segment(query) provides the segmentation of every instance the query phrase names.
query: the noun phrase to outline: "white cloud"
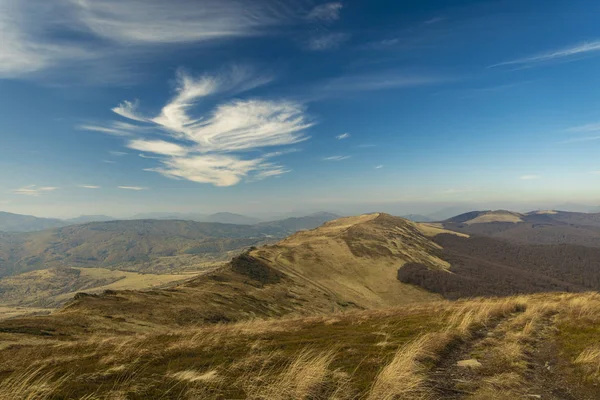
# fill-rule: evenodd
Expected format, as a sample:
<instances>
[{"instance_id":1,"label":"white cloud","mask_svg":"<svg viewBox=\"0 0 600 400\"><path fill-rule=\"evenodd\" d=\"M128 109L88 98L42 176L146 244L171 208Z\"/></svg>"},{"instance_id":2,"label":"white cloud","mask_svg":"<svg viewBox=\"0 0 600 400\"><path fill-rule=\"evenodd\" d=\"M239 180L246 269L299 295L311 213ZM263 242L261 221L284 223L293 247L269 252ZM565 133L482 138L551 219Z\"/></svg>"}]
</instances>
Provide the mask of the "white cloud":
<instances>
[{"instance_id":1,"label":"white cloud","mask_svg":"<svg viewBox=\"0 0 600 400\"><path fill-rule=\"evenodd\" d=\"M102 162L109 164L116 164L116 161L103 159Z\"/></svg>"},{"instance_id":2,"label":"white cloud","mask_svg":"<svg viewBox=\"0 0 600 400\"><path fill-rule=\"evenodd\" d=\"M600 51L600 41L594 41L590 42L587 42L556 50L522 58L499 63L491 66L492 67L534 64L553 61L558 59L571 58L578 55Z\"/></svg>"},{"instance_id":3,"label":"white cloud","mask_svg":"<svg viewBox=\"0 0 600 400\"><path fill-rule=\"evenodd\" d=\"M91 185L79 185L80 188L89 189L99 189L100 187L101 186Z\"/></svg>"},{"instance_id":4,"label":"white cloud","mask_svg":"<svg viewBox=\"0 0 600 400\"><path fill-rule=\"evenodd\" d=\"M377 169L381 169L385 166L381 165L378 165L374 168Z\"/></svg>"},{"instance_id":5,"label":"white cloud","mask_svg":"<svg viewBox=\"0 0 600 400\"><path fill-rule=\"evenodd\" d=\"M208 183L222 187L234 185L238 183L245 177L255 171L255 177L262 178L282 174L286 172L283 168L267 162L262 158L245 160L234 156L219 154L214 154L210 155L199 155L184 157L175 157L163 160L162 167L153 168L148 170L160 173L165 176L177 179L186 179L194 182L203 183Z\"/></svg>"},{"instance_id":6,"label":"white cloud","mask_svg":"<svg viewBox=\"0 0 600 400\"><path fill-rule=\"evenodd\" d=\"M331 156L323 158L324 161L340 161L345 160L350 158L350 156L341 156L337 155L339 156Z\"/></svg>"},{"instance_id":7,"label":"white cloud","mask_svg":"<svg viewBox=\"0 0 600 400\"><path fill-rule=\"evenodd\" d=\"M51 192L56 190L59 188L55 187L50 187L46 186L44 187L40 187L36 185L31 185L20 188L12 190L14 194L32 196L39 196L45 193Z\"/></svg>"},{"instance_id":8,"label":"white cloud","mask_svg":"<svg viewBox=\"0 0 600 400\"><path fill-rule=\"evenodd\" d=\"M149 189L145 187L133 186L118 186L119 189L127 190L138 191L146 190Z\"/></svg>"},{"instance_id":9,"label":"white cloud","mask_svg":"<svg viewBox=\"0 0 600 400\"><path fill-rule=\"evenodd\" d=\"M119 157L127 155L129 153L118 151L109 151L109 155L110 154L114 156Z\"/></svg>"},{"instance_id":10,"label":"white cloud","mask_svg":"<svg viewBox=\"0 0 600 400\"><path fill-rule=\"evenodd\" d=\"M344 5L340 2L332 2L319 5L315 7L311 10L307 16L308 19L314 21L322 21L329 22L337 20L340 18L340 13Z\"/></svg>"},{"instance_id":11,"label":"white cloud","mask_svg":"<svg viewBox=\"0 0 600 400\"><path fill-rule=\"evenodd\" d=\"M161 0L55 0L42 2L35 0L0 0L0 77L17 77L48 69L60 70L94 66L114 62L116 57L124 57L133 60L137 54L163 54L165 47L175 44L196 44L238 37L258 36L272 33L274 27L295 23L307 14L306 8L296 4L281 6L277 0L258 1L248 0L204 0L200 2L177 0L166 2Z\"/></svg>"},{"instance_id":12,"label":"white cloud","mask_svg":"<svg viewBox=\"0 0 600 400\"><path fill-rule=\"evenodd\" d=\"M188 151L184 147L177 144L168 142L161 140L149 140L137 139L129 142L126 146L132 149L161 155L174 156L185 156Z\"/></svg>"},{"instance_id":13,"label":"white cloud","mask_svg":"<svg viewBox=\"0 0 600 400\"><path fill-rule=\"evenodd\" d=\"M309 50L316 51L324 51L334 49L339 47L343 43L347 41L350 37L350 35L346 33L332 33L328 33L314 36L308 41L307 46Z\"/></svg>"},{"instance_id":14,"label":"white cloud","mask_svg":"<svg viewBox=\"0 0 600 400\"><path fill-rule=\"evenodd\" d=\"M126 143L129 148L154 155L162 165L146 169L174 179L185 179L196 182L225 186L235 185L244 179L255 180L283 174L290 171L268 160L273 157L285 154L291 150L282 149L263 155L252 154L263 148L288 146L309 139L303 132L314 124L307 116L303 105L290 100L234 100L219 104L211 112L199 116L192 113L195 106L208 96L219 93L237 93L257 87L270 81L270 77L253 73L248 69L235 67L219 75L194 77L182 71L178 73L175 95L156 116L143 116L130 102L123 103L112 111L137 123L143 123L143 130L136 124L131 130L124 126L118 126L134 138ZM159 133L165 139L146 137ZM111 123L111 129L117 125Z\"/></svg>"},{"instance_id":15,"label":"white cloud","mask_svg":"<svg viewBox=\"0 0 600 400\"><path fill-rule=\"evenodd\" d=\"M336 139L341 140L349 138L351 135L348 133L344 133L339 135L338 136L337 134Z\"/></svg>"},{"instance_id":16,"label":"white cloud","mask_svg":"<svg viewBox=\"0 0 600 400\"><path fill-rule=\"evenodd\" d=\"M519 178L522 180L531 180L540 179L541 177L537 175L524 175Z\"/></svg>"}]
</instances>

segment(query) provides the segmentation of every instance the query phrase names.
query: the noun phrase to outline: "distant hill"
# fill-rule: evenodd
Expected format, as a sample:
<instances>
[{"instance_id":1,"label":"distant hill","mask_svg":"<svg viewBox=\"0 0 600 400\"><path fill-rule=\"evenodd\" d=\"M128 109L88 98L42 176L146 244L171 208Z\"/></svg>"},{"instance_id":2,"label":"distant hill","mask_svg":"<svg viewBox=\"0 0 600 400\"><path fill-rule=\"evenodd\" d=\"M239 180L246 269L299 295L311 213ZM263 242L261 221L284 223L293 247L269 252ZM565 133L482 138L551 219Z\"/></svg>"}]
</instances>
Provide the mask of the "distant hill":
<instances>
[{"instance_id":1,"label":"distant hill","mask_svg":"<svg viewBox=\"0 0 600 400\"><path fill-rule=\"evenodd\" d=\"M169 257L188 254L201 256L211 255L224 256L229 251L235 250L260 243L265 240L267 234L280 235L274 230L262 229L252 226L170 220L134 220L99 222L69 226L47 231L0 236L0 277L50 267L70 266L81 267L116 267L127 270L150 271L162 267L154 265L153 260L163 257Z\"/></svg>"},{"instance_id":2,"label":"distant hill","mask_svg":"<svg viewBox=\"0 0 600 400\"><path fill-rule=\"evenodd\" d=\"M402 217L406 219L410 220L414 222L430 222L434 221L432 218L424 215L418 214L409 214L407 215L403 215Z\"/></svg>"},{"instance_id":3,"label":"distant hill","mask_svg":"<svg viewBox=\"0 0 600 400\"><path fill-rule=\"evenodd\" d=\"M106 221L117 220L117 218L112 217L104 215L81 215L81 216L74 218L63 220L66 224L80 224L92 222L102 222Z\"/></svg>"},{"instance_id":4,"label":"distant hill","mask_svg":"<svg viewBox=\"0 0 600 400\"><path fill-rule=\"evenodd\" d=\"M545 245L520 244L487 237L477 236L467 238L454 235L442 234L433 239L444 249L439 257L450 263L450 274L446 271L442 272L419 263L408 264L398 270L398 277L402 282L412 284L451 299L482 296L504 296L525 293L550 292L580 292L600 290L600 248L579 246L570 244Z\"/></svg>"},{"instance_id":5,"label":"distant hill","mask_svg":"<svg viewBox=\"0 0 600 400\"><path fill-rule=\"evenodd\" d=\"M220 212L208 216L202 221L208 222L212 222L229 224L248 225L253 225L261 221L258 219L238 214L226 212Z\"/></svg>"},{"instance_id":6,"label":"distant hill","mask_svg":"<svg viewBox=\"0 0 600 400\"><path fill-rule=\"evenodd\" d=\"M455 206L451 207L448 207L426 215L430 219L433 221L442 221L457 215L468 212L473 209L466 206Z\"/></svg>"},{"instance_id":7,"label":"distant hill","mask_svg":"<svg viewBox=\"0 0 600 400\"><path fill-rule=\"evenodd\" d=\"M51 267L106 267L124 270L160 273L181 271L187 263L190 267L201 262L226 261L233 255L250 246L258 245L287 236L299 230L315 228L336 216L329 214L316 214L311 216L255 225L243 225L173 220L130 220L95 222L68 226L46 231L0 235L0 277Z\"/></svg>"},{"instance_id":8,"label":"distant hill","mask_svg":"<svg viewBox=\"0 0 600 400\"><path fill-rule=\"evenodd\" d=\"M582 213L548 210L540 210L527 213L517 213L504 210L489 211L475 211L459 215L442 222L444 228L473 235L487 236L519 243L540 244L570 244L596 247L600 247L600 214Z\"/></svg>"},{"instance_id":9,"label":"distant hill","mask_svg":"<svg viewBox=\"0 0 600 400\"><path fill-rule=\"evenodd\" d=\"M165 212L150 212L146 213L138 213L127 219L134 220L146 220L150 219L165 220L187 220L199 222L204 222L208 215L199 213L187 213Z\"/></svg>"},{"instance_id":10,"label":"distant hill","mask_svg":"<svg viewBox=\"0 0 600 400\"><path fill-rule=\"evenodd\" d=\"M4 212L0 212L0 231L7 232L23 232L36 231L68 225L64 221L57 219L41 218L28 215L23 215Z\"/></svg>"},{"instance_id":11,"label":"distant hill","mask_svg":"<svg viewBox=\"0 0 600 400\"><path fill-rule=\"evenodd\" d=\"M256 225L261 228L272 229L276 231L280 231L285 234L285 236L289 235L301 230L313 229L327 222L340 218L340 216L332 213L324 212L316 213L302 217L294 217L276 221L264 222Z\"/></svg>"}]
</instances>

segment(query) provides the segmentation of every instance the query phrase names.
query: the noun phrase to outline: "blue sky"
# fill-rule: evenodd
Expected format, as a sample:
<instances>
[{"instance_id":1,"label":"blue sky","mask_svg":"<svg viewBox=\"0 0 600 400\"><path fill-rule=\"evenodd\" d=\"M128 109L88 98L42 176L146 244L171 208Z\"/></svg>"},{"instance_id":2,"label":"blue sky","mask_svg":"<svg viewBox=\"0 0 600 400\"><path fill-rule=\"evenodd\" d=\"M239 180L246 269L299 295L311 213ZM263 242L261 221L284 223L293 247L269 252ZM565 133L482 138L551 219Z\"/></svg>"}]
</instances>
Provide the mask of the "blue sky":
<instances>
[{"instance_id":1,"label":"blue sky","mask_svg":"<svg viewBox=\"0 0 600 400\"><path fill-rule=\"evenodd\" d=\"M60 217L102 213L117 216L153 211L273 213L298 210L371 211L396 207L397 212L425 212L453 203L541 208L568 201L600 205L600 14L598 1L343 1L339 2L246 0L59 0L48 2L29 0L0 0L0 210Z\"/></svg>"}]
</instances>

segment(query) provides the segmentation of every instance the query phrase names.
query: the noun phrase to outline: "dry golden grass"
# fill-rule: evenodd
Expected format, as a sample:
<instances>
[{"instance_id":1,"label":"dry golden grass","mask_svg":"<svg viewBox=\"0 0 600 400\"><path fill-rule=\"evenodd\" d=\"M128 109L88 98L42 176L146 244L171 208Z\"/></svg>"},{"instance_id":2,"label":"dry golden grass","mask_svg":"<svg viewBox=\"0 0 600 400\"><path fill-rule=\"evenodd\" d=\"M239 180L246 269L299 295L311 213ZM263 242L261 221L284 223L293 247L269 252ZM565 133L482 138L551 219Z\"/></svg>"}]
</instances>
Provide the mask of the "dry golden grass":
<instances>
[{"instance_id":1,"label":"dry golden grass","mask_svg":"<svg viewBox=\"0 0 600 400\"><path fill-rule=\"evenodd\" d=\"M305 349L292 359L282 372L274 376L268 370L256 375L244 375L239 379L250 399L271 400L302 399L318 399L330 390L332 383L327 379L330 374L329 367L335 357L334 351L320 352Z\"/></svg>"},{"instance_id":2,"label":"dry golden grass","mask_svg":"<svg viewBox=\"0 0 600 400\"><path fill-rule=\"evenodd\" d=\"M425 377L423 373L425 368L419 360L429 355L428 350L431 346L434 340L439 339L434 335L428 335L426 334L405 346L398 349L391 362L384 366L376 377L367 399L368 400L386 400L403 399L407 400L418 399L423 399L428 396L428 392L425 382Z\"/></svg>"},{"instance_id":3,"label":"dry golden grass","mask_svg":"<svg viewBox=\"0 0 600 400\"><path fill-rule=\"evenodd\" d=\"M523 222L522 217L523 215L516 213L504 211L495 211L483 214L471 220L464 222L467 224L487 223L494 222L507 222L514 223Z\"/></svg>"},{"instance_id":4,"label":"dry golden grass","mask_svg":"<svg viewBox=\"0 0 600 400\"><path fill-rule=\"evenodd\" d=\"M582 366L586 373L589 378L597 379L600 378L600 346L593 346L587 348L583 351L577 357L574 361L575 364Z\"/></svg>"},{"instance_id":5,"label":"dry golden grass","mask_svg":"<svg viewBox=\"0 0 600 400\"><path fill-rule=\"evenodd\" d=\"M106 290L143 290L153 288L162 287L186 280L198 274L200 272L190 272L175 274L146 274L98 268L72 268L68 269L50 269L34 271L0 279L0 303L9 306L31 306L30 313L39 312L41 306L50 309L58 307L71 299L77 292L100 293ZM25 314L27 310L21 308L21 314ZM0 308L0 319L2 311Z\"/></svg>"},{"instance_id":6,"label":"dry golden grass","mask_svg":"<svg viewBox=\"0 0 600 400\"><path fill-rule=\"evenodd\" d=\"M64 375L57 378L55 371L45 371L42 366L37 368L30 368L11 375L0 382L0 399L29 400L43 400L52 398L55 392L68 381L70 375Z\"/></svg>"},{"instance_id":7,"label":"dry golden grass","mask_svg":"<svg viewBox=\"0 0 600 400\"><path fill-rule=\"evenodd\" d=\"M9 369L16 371L12 375L0 379L0 398L85 398L89 400L144 398L202 399L245 398L258 400L273 399L352 400L433 399L428 374L438 358L457 342L476 341L473 357L482 362L481 377L469 398L473 400L516 398L526 393L527 381L524 377L527 366L526 355L544 324L548 323L547 313L572 314L591 319L593 309L600 310L600 297L592 295L538 295L496 299L479 299L455 302L437 302L393 308L308 317L290 317L175 329L132 335L97 334L89 337L74 337L67 340L8 347L0 356L0 374ZM600 355L599 348L589 345L585 352L579 351L575 364L592 374L598 374ZM480 339L474 334L482 329L493 331L494 335ZM2 397L1 393L14 393L22 397Z\"/></svg>"}]
</instances>

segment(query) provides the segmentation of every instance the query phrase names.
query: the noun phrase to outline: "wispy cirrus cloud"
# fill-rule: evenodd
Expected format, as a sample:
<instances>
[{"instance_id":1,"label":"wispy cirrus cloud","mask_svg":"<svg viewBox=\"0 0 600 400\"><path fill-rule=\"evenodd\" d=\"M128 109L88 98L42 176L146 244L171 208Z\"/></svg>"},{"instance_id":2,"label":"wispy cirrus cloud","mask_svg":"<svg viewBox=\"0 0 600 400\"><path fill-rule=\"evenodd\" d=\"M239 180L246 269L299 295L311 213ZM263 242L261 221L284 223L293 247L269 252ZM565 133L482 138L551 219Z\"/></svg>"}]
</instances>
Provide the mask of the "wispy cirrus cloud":
<instances>
[{"instance_id":1,"label":"wispy cirrus cloud","mask_svg":"<svg viewBox=\"0 0 600 400\"><path fill-rule=\"evenodd\" d=\"M325 161L340 161L345 160L350 158L352 156L347 156L335 155L337 156L333 156L325 157L322 159Z\"/></svg>"},{"instance_id":2,"label":"wispy cirrus cloud","mask_svg":"<svg viewBox=\"0 0 600 400\"><path fill-rule=\"evenodd\" d=\"M444 17L441 17L441 16L439 17L435 17L428 20L424 21L424 24L429 25L435 24L446 20L448 18Z\"/></svg>"},{"instance_id":3,"label":"wispy cirrus cloud","mask_svg":"<svg viewBox=\"0 0 600 400\"><path fill-rule=\"evenodd\" d=\"M236 67L215 76L206 75L195 77L182 71L177 74L177 86L173 97L156 115L146 115L140 112L137 103L125 102L112 110L117 114L134 122L135 128L127 130L130 139L125 143L128 148L150 154L161 163L157 166L145 169L173 179L184 179L200 183L208 183L218 186L232 186L245 179L251 181L284 174L290 171L271 160L276 157L286 153L285 149L274 152L261 154L262 149L272 147L285 147L308 139L304 132L314 124L308 117L302 104L288 100L235 99L218 104L209 112L197 116L193 111L198 102L217 94L237 94L268 83L271 78L240 67Z\"/></svg>"},{"instance_id":4,"label":"wispy cirrus cloud","mask_svg":"<svg viewBox=\"0 0 600 400\"><path fill-rule=\"evenodd\" d=\"M8 78L19 77L50 69L71 71L84 65L88 70L94 65L110 63L116 58L127 58L131 61L141 54L161 54L168 46L204 43L233 38L266 35L272 33L275 27L296 23L304 18L308 11L304 4L292 3L283 6L276 0L255 1L249 0L207 0L200 2L191 2L187 0L174 0L170 2L159 0L56 0L45 2L34 0L0 0L0 77ZM320 12L314 8L314 18L333 16L325 7Z\"/></svg>"},{"instance_id":5,"label":"wispy cirrus cloud","mask_svg":"<svg viewBox=\"0 0 600 400\"><path fill-rule=\"evenodd\" d=\"M573 127L569 128L565 131L575 133L583 133L596 132L600 131L600 123L593 123L591 124L587 124Z\"/></svg>"},{"instance_id":6,"label":"wispy cirrus cloud","mask_svg":"<svg viewBox=\"0 0 600 400\"><path fill-rule=\"evenodd\" d=\"M561 144L575 143L593 141L600 140L600 136L587 136L583 137L573 138L558 142Z\"/></svg>"},{"instance_id":7,"label":"wispy cirrus cloud","mask_svg":"<svg viewBox=\"0 0 600 400\"><path fill-rule=\"evenodd\" d=\"M12 193L20 195L32 196L36 197L46 193L52 192L58 189L57 187L43 186L42 187L35 185L30 185L13 190Z\"/></svg>"},{"instance_id":8,"label":"wispy cirrus cloud","mask_svg":"<svg viewBox=\"0 0 600 400\"><path fill-rule=\"evenodd\" d=\"M556 50L507 61L489 66L492 68L496 67L520 65L531 65L549 62L562 59L570 59L574 57L591 53L595 53L600 51L600 40L596 41L586 42Z\"/></svg>"},{"instance_id":9,"label":"wispy cirrus cloud","mask_svg":"<svg viewBox=\"0 0 600 400\"><path fill-rule=\"evenodd\" d=\"M312 21L331 22L340 19L340 13L344 5L340 2L331 2L316 6L308 13L307 18Z\"/></svg>"},{"instance_id":10,"label":"wispy cirrus cloud","mask_svg":"<svg viewBox=\"0 0 600 400\"><path fill-rule=\"evenodd\" d=\"M542 178L540 177L542 176L531 174L527 175L523 175L518 179L525 180L534 180Z\"/></svg>"},{"instance_id":11,"label":"wispy cirrus cloud","mask_svg":"<svg viewBox=\"0 0 600 400\"><path fill-rule=\"evenodd\" d=\"M381 169L385 167L382 165L378 165L374 168L377 169Z\"/></svg>"},{"instance_id":12,"label":"wispy cirrus cloud","mask_svg":"<svg viewBox=\"0 0 600 400\"><path fill-rule=\"evenodd\" d=\"M347 33L339 32L327 32L329 33L317 34L313 35L307 42L307 48L312 51L325 51L335 49L341 46L345 42L350 39L351 35Z\"/></svg>"},{"instance_id":13,"label":"wispy cirrus cloud","mask_svg":"<svg viewBox=\"0 0 600 400\"><path fill-rule=\"evenodd\" d=\"M338 136L337 134L336 139L341 140L343 140L349 138L351 135L348 133L344 133L339 135Z\"/></svg>"},{"instance_id":14,"label":"wispy cirrus cloud","mask_svg":"<svg viewBox=\"0 0 600 400\"><path fill-rule=\"evenodd\" d=\"M101 186L93 185L80 185L77 187L87 189L99 189L100 187Z\"/></svg>"},{"instance_id":15,"label":"wispy cirrus cloud","mask_svg":"<svg viewBox=\"0 0 600 400\"><path fill-rule=\"evenodd\" d=\"M124 156L128 154L127 152L117 151L109 151L109 154L113 156L120 157Z\"/></svg>"},{"instance_id":16,"label":"wispy cirrus cloud","mask_svg":"<svg viewBox=\"0 0 600 400\"><path fill-rule=\"evenodd\" d=\"M145 187L135 186L118 186L119 189L137 191L147 190L149 189Z\"/></svg>"}]
</instances>

